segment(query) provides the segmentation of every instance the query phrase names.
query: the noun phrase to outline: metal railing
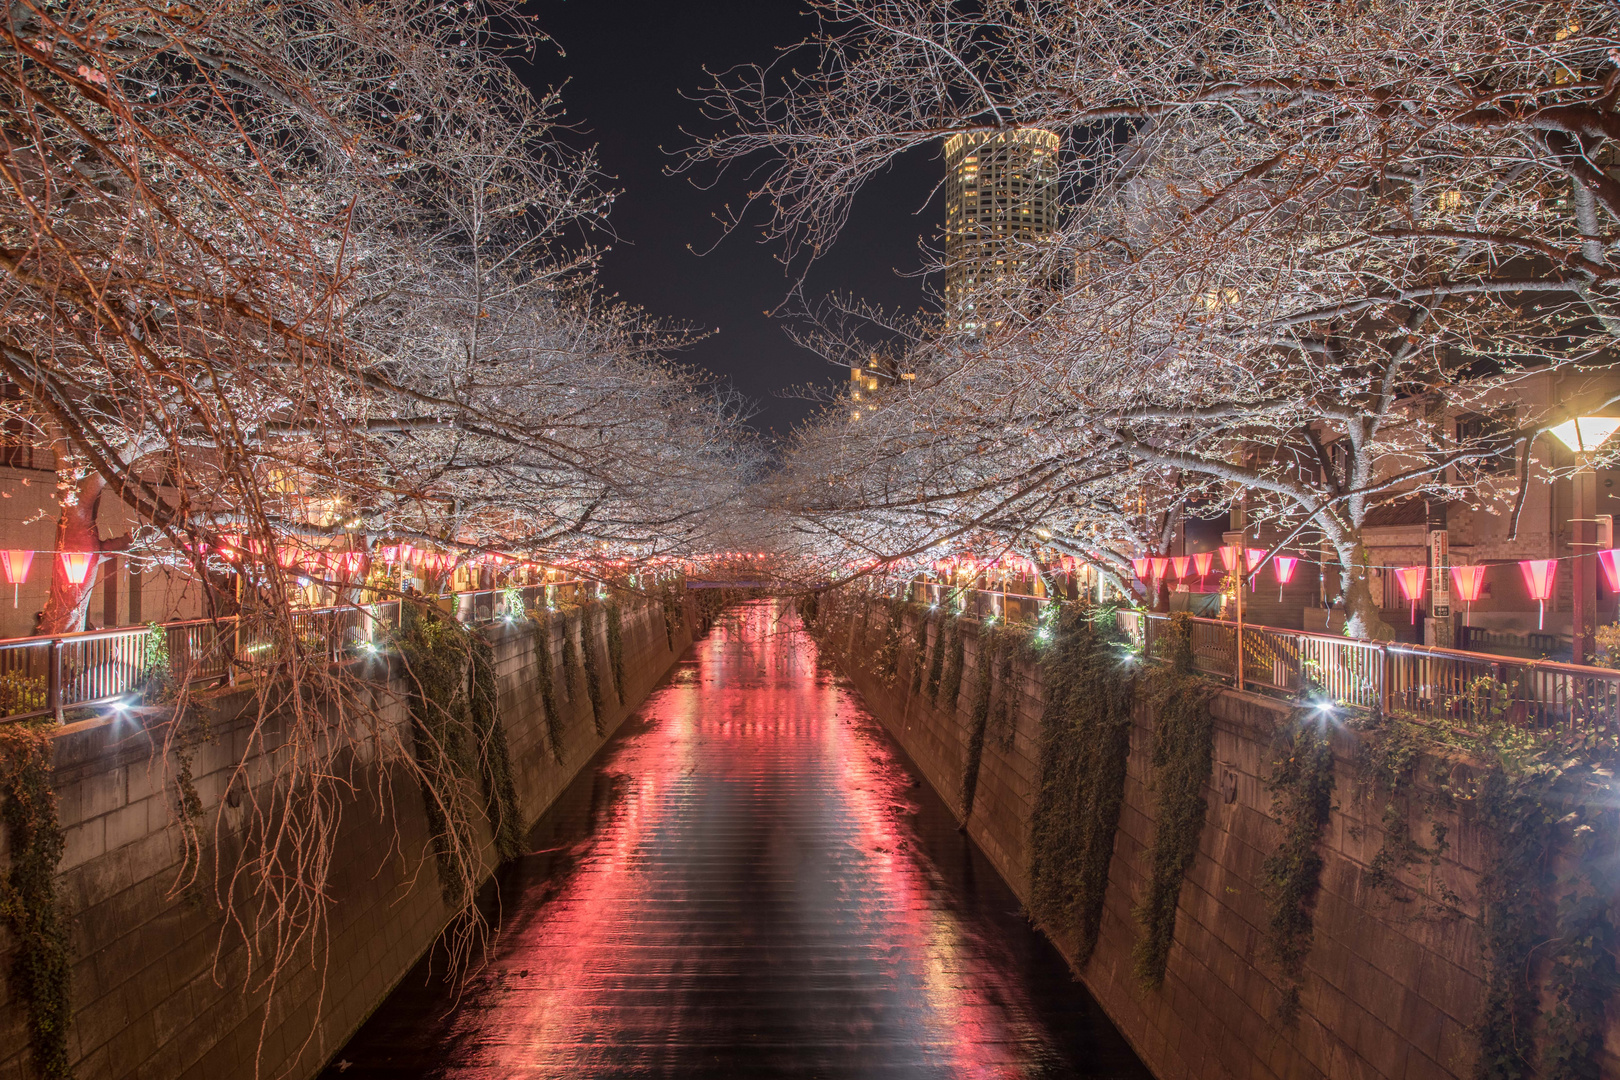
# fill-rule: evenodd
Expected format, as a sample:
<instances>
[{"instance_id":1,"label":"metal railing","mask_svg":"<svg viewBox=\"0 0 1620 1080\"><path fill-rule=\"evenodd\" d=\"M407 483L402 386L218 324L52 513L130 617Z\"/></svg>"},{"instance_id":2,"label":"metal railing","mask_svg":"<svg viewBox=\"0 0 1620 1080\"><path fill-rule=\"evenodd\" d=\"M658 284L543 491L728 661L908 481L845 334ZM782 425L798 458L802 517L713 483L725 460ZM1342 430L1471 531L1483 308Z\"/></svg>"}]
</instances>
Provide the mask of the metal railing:
<instances>
[{"instance_id":1,"label":"metal railing","mask_svg":"<svg viewBox=\"0 0 1620 1080\"><path fill-rule=\"evenodd\" d=\"M178 682L231 684L262 655L275 656L284 646L297 645L306 660L337 662L354 656L402 619L401 600L369 604L296 610L288 624L232 616L167 623L154 629L144 626L63 635L0 640L0 723L53 715L59 722L66 710L111 705L142 689L152 674L153 633L163 633L170 676ZM448 594L436 600L460 621L469 624L489 622L506 615L506 589ZM576 603L587 598L591 583L573 580L517 588L526 609L551 603Z\"/></svg>"},{"instance_id":2,"label":"metal railing","mask_svg":"<svg viewBox=\"0 0 1620 1080\"><path fill-rule=\"evenodd\" d=\"M937 582L915 581L909 584L907 595L912 602L928 605L945 605L952 611L982 619L996 617L1008 622L1038 622L1042 606L1052 602L1049 598L1001 591L948 585Z\"/></svg>"},{"instance_id":3,"label":"metal railing","mask_svg":"<svg viewBox=\"0 0 1620 1080\"><path fill-rule=\"evenodd\" d=\"M1620 671L1542 660L1533 660L1391 642L1356 640L1328 634L1246 625L1242 626L1243 689L1292 698L1310 689L1342 705L1386 713L1399 712L1430 722L1470 728L1496 719L1535 729L1620 721ZM1189 621L1195 668L1228 684L1234 683L1239 636L1236 623L1194 617ZM1118 614L1121 629L1147 654L1154 653L1170 616L1122 609Z\"/></svg>"}]
</instances>

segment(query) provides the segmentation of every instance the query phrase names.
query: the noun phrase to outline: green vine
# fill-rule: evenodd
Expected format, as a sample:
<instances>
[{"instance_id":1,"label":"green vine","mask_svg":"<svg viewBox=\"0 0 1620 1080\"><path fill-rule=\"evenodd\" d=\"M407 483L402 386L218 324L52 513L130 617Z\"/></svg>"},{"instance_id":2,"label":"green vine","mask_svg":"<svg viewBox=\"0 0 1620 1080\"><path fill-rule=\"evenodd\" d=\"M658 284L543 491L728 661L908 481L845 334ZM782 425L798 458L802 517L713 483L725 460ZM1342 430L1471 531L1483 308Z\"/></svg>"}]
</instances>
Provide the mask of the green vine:
<instances>
[{"instance_id":1,"label":"green vine","mask_svg":"<svg viewBox=\"0 0 1620 1080\"><path fill-rule=\"evenodd\" d=\"M605 603L606 637L610 664L617 698L622 704L625 700L624 647L621 607L617 599L610 599Z\"/></svg>"},{"instance_id":2,"label":"green vine","mask_svg":"<svg viewBox=\"0 0 1620 1080\"><path fill-rule=\"evenodd\" d=\"M1424 801L1424 809L1430 811L1433 846L1419 844L1411 828L1417 773L1430 737L1421 723L1394 713L1383 716L1375 715L1354 726L1362 733L1357 757L1358 777L1378 813L1383 840L1369 865L1365 880L1369 887L1406 902L1414 898L1400 890L1398 872L1426 861L1433 870L1449 848L1448 827L1431 813L1441 802L1445 788L1443 777L1436 776L1436 793ZM1446 903L1446 914L1456 914L1462 900L1431 875L1431 885L1439 890Z\"/></svg>"},{"instance_id":3,"label":"green vine","mask_svg":"<svg viewBox=\"0 0 1620 1080\"><path fill-rule=\"evenodd\" d=\"M596 636L592 616L597 605L591 604L581 608L580 621L581 647L587 692L592 711L593 727L597 736L605 736L606 711L604 704L605 697L602 677L595 642Z\"/></svg>"},{"instance_id":4,"label":"green vine","mask_svg":"<svg viewBox=\"0 0 1620 1080\"><path fill-rule=\"evenodd\" d=\"M923 691L932 703L938 700L939 688L942 676L944 656L947 650L946 637L948 632L947 627L953 624L942 618L933 621L933 643Z\"/></svg>"},{"instance_id":5,"label":"green vine","mask_svg":"<svg viewBox=\"0 0 1620 1080\"><path fill-rule=\"evenodd\" d=\"M802 624L805 630L813 633L815 625L819 612L819 601L818 594L812 591L798 597L797 604Z\"/></svg>"},{"instance_id":6,"label":"green vine","mask_svg":"<svg viewBox=\"0 0 1620 1080\"><path fill-rule=\"evenodd\" d=\"M964 644L961 618L950 620L943 671L935 704L951 713L956 709L963 674L964 660Z\"/></svg>"},{"instance_id":7,"label":"green vine","mask_svg":"<svg viewBox=\"0 0 1620 1080\"><path fill-rule=\"evenodd\" d=\"M987 720L986 736L997 749L1004 753L1013 750L1016 733L1016 705L1018 694L1014 678L1015 648L1004 648L997 655L994 682L1000 689L1000 693L994 695Z\"/></svg>"},{"instance_id":8,"label":"green vine","mask_svg":"<svg viewBox=\"0 0 1620 1080\"><path fill-rule=\"evenodd\" d=\"M562 617L562 653L564 686L570 705L578 699L577 693L581 677L580 652L566 612ZM560 761L561 747L559 742L557 752ZM583 615L581 621L581 629L583 632ZM593 714L593 726L595 721Z\"/></svg>"},{"instance_id":9,"label":"green vine","mask_svg":"<svg viewBox=\"0 0 1620 1080\"><path fill-rule=\"evenodd\" d=\"M509 755L495 746L497 730L504 748L504 736L491 701L474 702L485 695L475 688L477 662L471 634L455 620L430 604L407 604L402 614L403 624L397 633L399 648L410 670L408 704L432 848L437 858L443 895L452 908L463 908L470 900L471 879L465 871L466 853L477 849L472 823L476 812L485 815L499 847L513 847L511 839L501 840L502 819L510 816L516 829L516 791L502 789L501 774L491 771L490 760L506 757L505 778L510 781Z\"/></svg>"},{"instance_id":10,"label":"green vine","mask_svg":"<svg viewBox=\"0 0 1620 1080\"><path fill-rule=\"evenodd\" d=\"M555 682L551 648L552 624L549 612L534 608L528 614L534 660L534 668L543 706L548 750L554 762L560 763L563 731L563 713Z\"/></svg>"},{"instance_id":11,"label":"green vine","mask_svg":"<svg viewBox=\"0 0 1620 1080\"><path fill-rule=\"evenodd\" d=\"M976 652L975 673L976 683L969 716L969 737L960 785L959 799L964 824L972 814L990 714L992 693L992 676L996 656L1002 649L1001 636L994 627L986 626L980 629Z\"/></svg>"},{"instance_id":12,"label":"green vine","mask_svg":"<svg viewBox=\"0 0 1620 1080\"><path fill-rule=\"evenodd\" d=\"M681 626L681 614L677 604L675 591L672 585L666 583L661 589L660 598L668 647L672 652L675 647L676 632Z\"/></svg>"},{"instance_id":13,"label":"green vine","mask_svg":"<svg viewBox=\"0 0 1620 1080\"><path fill-rule=\"evenodd\" d=\"M927 610L919 610L914 621L912 661L909 696L914 698L921 692L928 669L928 656L930 616Z\"/></svg>"},{"instance_id":14,"label":"green vine","mask_svg":"<svg viewBox=\"0 0 1620 1080\"><path fill-rule=\"evenodd\" d=\"M71 1021L71 962L69 940L56 888L56 871L65 849L52 784L54 723L13 723L0 725L0 813L6 826L11 865L0 885L0 912L16 942L9 977L18 998L27 1005L30 1048L35 1071L46 1080L64 1080L73 1076L66 1039Z\"/></svg>"},{"instance_id":15,"label":"green vine","mask_svg":"<svg viewBox=\"0 0 1620 1080\"><path fill-rule=\"evenodd\" d=\"M1331 811L1334 782L1334 764L1328 718L1315 707L1303 707L1279 733L1276 747L1279 754L1268 784L1273 794L1273 811L1284 833L1278 849L1263 862L1262 875L1269 899L1268 947L1288 982L1278 1016L1287 1025L1297 1020L1305 959L1313 938L1315 902L1325 861L1317 848Z\"/></svg>"},{"instance_id":16,"label":"green vine","mask_svg":"<svg viewBox=\"0 0 1620 1080\"><path fill-rule=\"evenodd\" d=\"M1040 728L1040 785L1031 819L1031 913L1037 922L1056 935L1073 934L1075 965L1085 966L1097 942L1126 775L1135 665L1110 609L1079 607L1065 612L1053 642L1043 655L1042 670L1047 700Z\"/></svg>"},{"instance_id":17,"label":"green vine","mask_svg":"<svg viewBox=\"0 0 1620 1080\"><path fill-rule=\"evenodd\" d=\"M1146 675L1143 688L1155 722L1152 761L1157 798L1147 891L1133 913L1143 932L1133 948L1134 973L1149 989L1162 985L1173 940L1180 894L1187 874L1195 858L1207 814L1206 788L1212 771L1214 722L1210 706L1220 687L1194 674L1189 615L1174 616L1162 638L1163 662Z\"/></svg>"},{"instance_id":18,"label":"green vine","mask_svg":"<svg viewBox=\"0 0 1620 1080\"><path fill-rule=\"evenodd\" d=\"M486 815L490 823L498 857L502 863L517 858L524 851L522 813L518 801L509 745L499 714L499 697L492 645L481 633L470 634L471 680L469 690L469 715L475 736L484 749L480 757L486 800Z\"/></svg>"}]
</instances>

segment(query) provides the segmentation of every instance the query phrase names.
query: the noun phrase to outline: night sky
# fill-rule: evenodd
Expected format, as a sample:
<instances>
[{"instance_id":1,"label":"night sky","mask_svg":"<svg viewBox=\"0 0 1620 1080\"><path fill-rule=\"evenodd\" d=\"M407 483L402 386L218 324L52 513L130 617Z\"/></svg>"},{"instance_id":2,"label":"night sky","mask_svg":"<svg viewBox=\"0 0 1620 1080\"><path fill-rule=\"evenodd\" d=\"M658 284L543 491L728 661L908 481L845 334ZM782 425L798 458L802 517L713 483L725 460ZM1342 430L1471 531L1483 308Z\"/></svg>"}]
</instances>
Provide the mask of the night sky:
<instances>
[{"instance_id":1,"label":"night sky","mask_svg":"<svg viewBox=\"0 0 1620 1080\"><path fill-rule=\"evenodd\" d=\"M703 67L718 71L746 62L771 62L778 48L800 41L814 27L797 0L529 0L528 8L567 55L544 48L522 72L532 86L562 85L569 121L581 130L570 140L597 146L602 168L622 192L610 216L616 239L598 235L597 243L611 243L600 276L605 290L662 318L717 332L678 357L704 369L758 403L754 427L783 434L814 407L783 393L806 383L830 384L846 375L787 339L780 319L764 315L786 297L792 284L780 262L781 243L761 243L758 227L736 231L703 256L722 234L715 216L729 203L740 207L748 184L740 172L729 173L714 190L698 190L687 176L664 176L676 152L691 142L682 132L706 129L697 104L682 97L707 85ZM812 269L805 292L813 300L835 291L910 311L925 303L923 281L910 274L921 262L917 239L936 236L942 216L939 197L924 205L944 166L937 154L917 152L864 191L837 246ZM753 222L764 222L764 210L755 208Z\"/></svg>"}]
</instances>

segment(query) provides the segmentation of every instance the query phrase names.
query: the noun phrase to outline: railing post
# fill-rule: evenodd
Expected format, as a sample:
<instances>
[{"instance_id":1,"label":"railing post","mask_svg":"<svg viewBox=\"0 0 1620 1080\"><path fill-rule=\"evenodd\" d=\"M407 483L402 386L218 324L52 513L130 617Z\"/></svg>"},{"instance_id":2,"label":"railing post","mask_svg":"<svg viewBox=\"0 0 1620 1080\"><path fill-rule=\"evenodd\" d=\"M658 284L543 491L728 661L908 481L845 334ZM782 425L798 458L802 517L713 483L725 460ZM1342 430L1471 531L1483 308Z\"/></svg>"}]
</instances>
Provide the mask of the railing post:
<instances>
[{"instance_id":1,"label":"railing post","mask_svg":"<svg viewBox=\"0 0 1620 1080\"><path fill-rule=\"evenodd\" d=\"M1379 648L1380 659L1379 670L1379 692L1378 697L1381 716L1387 716L1389 712L1390 656L1387 643L1380 643Z\"/></svg>"},{"instance_id":2,"label":"railing post","mask_svg":"<svg viewBox=\"0 0 1620 1080\"><path fill-rule=\"evenodd\" d=\"M48 696L47 705L52 711L55 721L59 724L63 722L62 685L62 656L63 642L60 638L51 640L48 676Z\"/></svg>"}]
</instances>

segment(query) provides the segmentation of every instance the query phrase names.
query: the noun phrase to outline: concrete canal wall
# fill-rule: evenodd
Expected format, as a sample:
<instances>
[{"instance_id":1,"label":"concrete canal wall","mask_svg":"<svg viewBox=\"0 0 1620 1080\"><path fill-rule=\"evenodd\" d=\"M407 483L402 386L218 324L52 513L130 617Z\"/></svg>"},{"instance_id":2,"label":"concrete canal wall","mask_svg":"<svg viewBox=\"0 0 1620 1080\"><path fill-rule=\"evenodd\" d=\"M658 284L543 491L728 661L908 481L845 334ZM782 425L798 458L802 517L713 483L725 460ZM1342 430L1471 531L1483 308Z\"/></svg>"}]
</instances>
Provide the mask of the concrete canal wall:
<instances>
[{"instance_id":1,"label":"concrete canal wall","mask_svg":"<svg viewBox=\"0 0 1620 1080\"><path fill-rule=\"evenodd\" d=\"M1266 952L1268 913L1261 863L1280 846L1283 830L1272 814L1273 734L1291 712L1285 704L1247 694L1224 692L1215 700L1214 766L1205 792L1208 808L1196 857L1180 892L1174 937L1163 986L1149 991L1133 974L1132 950L1141 931L1132 911L1146 896L1156 805L1152 759L1154 717L1143 703L1134 708L1122 809L1111 860L1099 942L1078 974L1155 1075L1164 1080L1289 1078L1443 1080L1473 1076L1485 973L1476 900L1483 837L1470 821L1448 814L1450 848L1432 873L1400 873L1400 900L1370 886L1369 865L1384 841L1382 814L1358 782L1357 733L1341 728L1334 737L1335 806L1318 849L1325 862L1296 1023L1277 1019L1287 983ZM932 705L894 670L909 673L916 625L908 615L898 663L883 671L888 612L872 604L822 618L821 633L864 698L926 778L961 818L960 793L969 755L980 638L965 621L961 686L955 700ZM1045 695L1038 666L1019 660L1005 686L992 672L994 701L1009 695L1009 720L986 729L974 801L965 827L1027 904L1030 897L1031 817L1041 780L1039 743ZM1604 1075L1620 1075L1612 1023ZM1460 915L1443 911L1440 886L1453 890ZM1073 941L1058 939L1057 944L1073 961Z\"/></svg>"},{"instance_id":2,"label":"concrete canal wall","mask_svg":"<svg viewBox=\"0 0 1620 1080\"><path fill-rule=\"evenodd\" d=\"M68 725L56 736L55 787L66 848L57 878L74 956L69 1053L78 1079L308 1077L318 1070L438 938L453 914L442 893L420 786L397 768L380 768L364 749L355 760L353 796L342 800L339 838L327 888L333 901L328 937L314 955L306 948L283 969L267 1015L263 966L249 957L223 918L211 884L180 887L183 850L173 808L149 739L136 723L111 717ZM565 691L561 619L552 618L549 646L564 713L560 763L550 753L529 625L491 627L500 705L525 832L675 663L698 630L696 607L680 594L684 615L670 640L659 600L623 603L624 700L617 702L611 672L604 671L604 718L595 723L583 675ZM195 747L193 767L204 823L213 823L222 798L227 804L222 835L204 837L208 849L229 848L251 800L227 789L236 763L264 752L249 742L255 708L245 694L213 704L211 738ZM34 1075L29 1059L26 1010L12 982L0 980L0 1080L23 1080ZM404 672L379 660L372 699L386 736L411 746ZM0 921L0 973L10 972L15 944ZM608 667L604 617L593 618L597 657ZM496 859L486 827L483 874L491 873ZM0 874L11 860L0 835ZM567 624L578 635L578 616Z\"/></svg>"}]
</instances>

